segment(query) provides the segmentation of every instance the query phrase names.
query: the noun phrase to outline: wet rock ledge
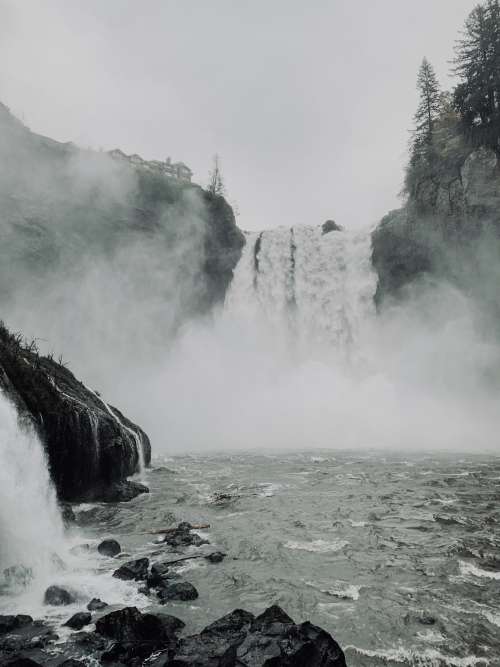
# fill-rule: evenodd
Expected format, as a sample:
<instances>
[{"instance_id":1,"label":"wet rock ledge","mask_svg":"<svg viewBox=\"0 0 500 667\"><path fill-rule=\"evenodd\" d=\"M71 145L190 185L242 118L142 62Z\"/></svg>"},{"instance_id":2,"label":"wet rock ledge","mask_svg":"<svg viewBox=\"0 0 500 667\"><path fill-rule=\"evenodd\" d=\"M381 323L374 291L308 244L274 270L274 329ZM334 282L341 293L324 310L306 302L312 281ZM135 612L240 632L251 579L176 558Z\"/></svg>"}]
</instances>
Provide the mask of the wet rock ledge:
<instances>
[{"instance_id":1,"label":"wet rock ledge","mask_svg":"<svg viewBox=\"0 0 500 667\"><path fill-rule=\"evenodd\" d=\"M144 465L150 464L151 450L148 436L117 409L105 403L98 393L80 383L63 363L39 354L35 344L23 341L22 335L11 333L0 321L0 388L15 405L22 420L37 431L46 449L51 475L60 499L69 501L94 500L113 502L128 500L147 490L143 485L126 481L127 477L138 471L142 454Z\"/></svg>"},{"instance_id":2,"label":"wet rock ledge","mask_svg":"<svg viewBox=\"0 0 500 667\"><path fill-rule=\"evenodd\" d=\"M50 645L58 636L41 622L34 621L28 616L0 616L0 664L11 667L76 667L91 664L138 667L145 665L158 667L347 667L343 651L328 633L308 622L297 624L276 604L257 616L245 610L237 609L207 626L198 634L180 638L184 623L179 618L166 614L141 613L136 607L127 607L101 616L96 622L94 632L78 632L73 635L72 643L66 645L65 652L73 657L56 656L50 653Z\"/></svg>"}]
</instances>

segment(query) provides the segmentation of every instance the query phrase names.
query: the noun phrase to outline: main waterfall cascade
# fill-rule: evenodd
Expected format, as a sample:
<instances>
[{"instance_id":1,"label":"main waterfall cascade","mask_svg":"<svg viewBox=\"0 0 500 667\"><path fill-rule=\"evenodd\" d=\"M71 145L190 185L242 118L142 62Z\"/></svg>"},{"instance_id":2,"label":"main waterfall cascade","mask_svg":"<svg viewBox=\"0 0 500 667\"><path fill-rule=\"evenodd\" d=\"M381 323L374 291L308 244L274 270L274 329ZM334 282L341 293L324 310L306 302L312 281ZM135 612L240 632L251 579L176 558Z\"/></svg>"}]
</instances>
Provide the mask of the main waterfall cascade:
<instances>
[{"instance_id":1,"label":"main waterfall cascade","mask_svg":"<svg viewBox=\"0 0 500 667\"><path fill-rule=\"evenodd\" d=\"M256 319L262 316L277 335L286 337L300 356L314 354L315 347L333 349L350 356L362 332L363 325L371 320L374 314L374 297L376 286L376 275L371 266L371 232L334 231L324 234L321 227L298 226L290 228L280 228L259 233L247 233L247 241L226 300L226 312Z\"/></svg>"}]
</instances>

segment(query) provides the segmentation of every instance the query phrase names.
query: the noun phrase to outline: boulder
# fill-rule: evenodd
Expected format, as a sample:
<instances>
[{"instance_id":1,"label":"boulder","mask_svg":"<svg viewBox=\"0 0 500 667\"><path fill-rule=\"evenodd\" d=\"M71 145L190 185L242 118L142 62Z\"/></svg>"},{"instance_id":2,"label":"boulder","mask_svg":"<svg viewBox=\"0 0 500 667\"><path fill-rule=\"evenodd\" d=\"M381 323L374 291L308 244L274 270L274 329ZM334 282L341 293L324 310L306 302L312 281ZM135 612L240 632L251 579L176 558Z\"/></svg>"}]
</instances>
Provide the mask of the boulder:
<instances>
[{"instance_id":1,"label":"boulder","mask_svg":"<svg viewBox=\"0 0 500 667\"><path fill-rule=\"evenodd\" d=\"M97 495L102 502L112 503L121 502L129 502L139 495L146 493L149 493L149 488L143 484L134 481L126 480L99 489Z\"/></svg>"},{"instance_id":2,"label":"boulder","mask_svg":"<svg viewBox=\"0 0 500 667\"><path fill-rule=\"evenodd\" d=\"M118 555L121 551L121 547L118 541L114 539L105 539L98 545L97 549L100 554L105 556L112 557Z\"/></svg>"},{"instance_id":3,"label":"boulder","mask_svg":"<svg viewBox=\"0 0 500 667\"><path fill-rule=\"evenodd\" d=\"M181 630L185 625L183 621L171 615L165 614L160 614L142 613L135 607L125 607L125 608L112 612L98 619L96 623L96 632L111 639L128 641L153 639L157 637L166 637Z\"/></svg>"},{"instance_id":4,"label":"boulder","mask_svg":"<svg viewBox=\"0 0 500 667\"><path fill-rule=\"evenodd\" d=\"M64 588L56 585L52 585L45 591L44 598L44 604L48 605L57 606L68 605L76 602L76 598L73 593L70 592Z\"/></svg>"},{"instance_id":5,"label":"boulder","mask_svg":"<svg viewBox=\"0 0 500 667\"><path fill-rule=\"evenodd\" d=\"M98 598L94 598L88 603L87 608L90 611L98 611L103 609L107 607L108 605L107 603L102 601Z\"/></svg>"},{"instance_id":6,"label":"boulder","mask_svg":"<svg viewBox=\"0 0 500 667\"><path fill-rule=\"evenodd\" d=\"M148 576L149 560L148 558L141 558L135 560L129 561L124 564L113 573L113 577L115 577L124 580L137 580L135 581L144 580Z\"/></svg>"},{"instance_id":7,"label":"boulder","mask_svg":"<svg viewBox=\"0 0 500 667\"><path fill-rule=\"evenodd\" d=\"M345 657L340 647L328 633L308 622L297 625L293 623L284 623L278 620L269 624L265 623L258 629L251 630L236 650L236 664L242 667L256 667L260 665L273 665L273 667L299 667L307 665L307 667L346 667Z\"/></svg>"},{"instance_id":8,"label":"boulder","mask_svg":"<svg viewBox=\"0 0 500 667\"><path fill-rule=\"evenodd\" d=\"M211 563L219 563L223 561L226 556L226 554L222 552L214 552L205 556L206 561L207 560Z\"/></svg>"},{"instance_id":9,"label":"boulder","mask_svg":"<svg viewBox=\"0 0 500 667\"><path fill-rule=\"evenodd\" d=\"M85 626L91 623L91 614L88 612L78 612L69 618L64 625L76 630L81 630Z\"/></svg>"},{"instance_id":10,"label":"boulder","mask_svg":"<svg viewBox=\"0 0 500 667\"><path fill-rule=\"evenodd\" d=\"M160 588L158 592L158 598L162 604L169 601L176 600L186 601L195 599L199 596L198 592L194 586L188 582L175 582Z\"/></svg>"},{"instance_id":11,"label":"boulder","mask_svg":"<svg viewBox=\"0 0 500 667\"><path fill-rule=\"evenodd\" d=\"M188 546L201 546L210 543L192 531L192 526L187 522L181 522L176 529L171 530L167 533L165 535L163 542L174 548L180 548Z\"/></svg>"},{"instance_id":12,"label":"boulder","mask_svg":"<svg viewBox=\"0 0 500 667\"><path fill-rule=\"evenodd\" d=\"M33 618L28 615L0 615L0 635L12 632L12 631L33 623Z\"/></svg>"},{"instance_id":13,"label":"boulder","mask_svg":"<svg viewBox=\"0 0 500 667\"><path fill-rule=\"evenodd\" d=\"M214 667L281 667L346 667L345 657L340 647L329 634L308 622L297 625L279 606L273 606L256 618L250 613L243 610L236 610L209 625L199 634L181 639L175 652L175 658L171 656L171 649L160 654L148 663L151 667L189 667L210 665Z\"/></svg>"},{"instance_id":14,"label":"boulder","mask_svg":"<svg viewBox=\"0 0 500 667\"><path fill-rule=\"evenodd\" d=\"M333 220L329 219L323 223L321 227L323 235L329 233L333 231L343 231L343 228L339 225Z\"/></svg>"}]
</instances>

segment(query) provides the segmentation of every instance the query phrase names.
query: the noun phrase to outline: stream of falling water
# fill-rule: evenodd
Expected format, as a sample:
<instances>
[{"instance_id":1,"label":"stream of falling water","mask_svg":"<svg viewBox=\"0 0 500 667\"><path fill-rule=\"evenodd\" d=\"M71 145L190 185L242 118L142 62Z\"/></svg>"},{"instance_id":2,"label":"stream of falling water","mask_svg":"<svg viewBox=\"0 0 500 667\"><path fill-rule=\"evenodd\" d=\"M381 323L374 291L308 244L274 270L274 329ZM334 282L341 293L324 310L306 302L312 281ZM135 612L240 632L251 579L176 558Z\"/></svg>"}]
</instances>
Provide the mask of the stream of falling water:
<instances>
[{"instance_id":1,"label":"stream of falling water","mask_svg":"<svg viewBox=\"0 0 500 667\"><path fill-rule=\"evenodd\" d=\"M244 314L258 318L263 315L274 332L292 344L298 354L309 353L317 346L337 349L343 354L351 354L364 326L374 315L373 297L376 287L376 276L371 265L371 238L369 232L355 232L339 231L323 234L321 227L298 226L291 228L280 228L259 233L250 233L226 300L226 312Z\"/></svg>"}]
</instances>

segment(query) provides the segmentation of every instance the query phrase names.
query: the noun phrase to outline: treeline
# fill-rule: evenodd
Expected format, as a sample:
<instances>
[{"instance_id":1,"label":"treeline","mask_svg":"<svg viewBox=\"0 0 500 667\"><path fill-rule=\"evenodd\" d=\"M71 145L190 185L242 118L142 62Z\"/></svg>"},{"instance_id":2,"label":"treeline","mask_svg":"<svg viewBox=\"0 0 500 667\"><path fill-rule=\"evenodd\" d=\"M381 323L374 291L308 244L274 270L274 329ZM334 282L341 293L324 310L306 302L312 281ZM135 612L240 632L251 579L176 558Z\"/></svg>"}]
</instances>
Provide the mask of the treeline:
<instances>
[{"instance_id":1,"label":"treeline","mask_svg":"<svg viewBox=\"0 0 500 667\"><path fill-rule=\"evenodd\" d=\"M419 94L419 104L414 117L414 126L410 148L410 157L405 180L405 192L412 197L416 197L422 179L431 177L437 169L446 169L462 158L464 153L450 142L450 137L460 137L464 146L471 150L481 146L492 149L500 159L500 0L487 0L475 7L467 18L460 38L455 45L455 56L452 62L452 72L459 80L452 92L442 92L431 63L424 57L417 78L417 87Z\"/></svg>"}]
</instances>

